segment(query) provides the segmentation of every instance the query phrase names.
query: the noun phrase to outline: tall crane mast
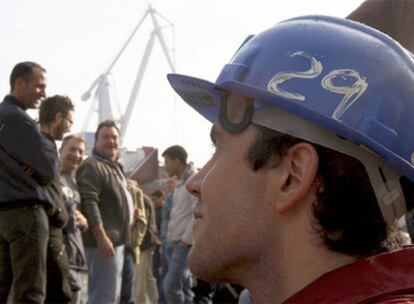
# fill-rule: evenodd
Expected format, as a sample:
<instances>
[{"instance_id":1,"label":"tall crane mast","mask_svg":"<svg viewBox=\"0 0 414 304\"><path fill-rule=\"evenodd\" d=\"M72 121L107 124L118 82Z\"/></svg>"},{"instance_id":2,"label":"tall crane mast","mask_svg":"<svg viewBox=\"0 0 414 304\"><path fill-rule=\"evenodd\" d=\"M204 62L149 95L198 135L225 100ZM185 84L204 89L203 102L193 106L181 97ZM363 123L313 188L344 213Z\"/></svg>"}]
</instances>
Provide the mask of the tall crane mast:
<instances>
[{"instance_id":1,"label":"tall crane mast","mask_svg":"<svg viewBox=\"0 0 414 304\"><path fill-rule=\"evenodd\" d=\"M121 148L126 134L133 109L136 103L138 94L140 89L145 71L156 39L158 40L169 65L171 72L175 72L175 67L174 62L170 55L164 38L162 32L163 27L160 26L159 19L165 21L170 28L174 25L149 5L146 11L120 50L115 58L104 72L97 77L86 92L82 94L81 99L85 101L91 98L93 91L94 96L89 108L84 124L82 128L82 132L86 132L90 124L93 115L97 109L98 115L98 121L100 122L106 119L114 119L114 113L113 109L114 103L114 98L111 92L112 84L111 73L115 65L118 61L143 23L148 17L151 19L153 27L146 45L129 99L128 103L124 112L119 119L121 140Z\"/></svg>"}]
</instances>

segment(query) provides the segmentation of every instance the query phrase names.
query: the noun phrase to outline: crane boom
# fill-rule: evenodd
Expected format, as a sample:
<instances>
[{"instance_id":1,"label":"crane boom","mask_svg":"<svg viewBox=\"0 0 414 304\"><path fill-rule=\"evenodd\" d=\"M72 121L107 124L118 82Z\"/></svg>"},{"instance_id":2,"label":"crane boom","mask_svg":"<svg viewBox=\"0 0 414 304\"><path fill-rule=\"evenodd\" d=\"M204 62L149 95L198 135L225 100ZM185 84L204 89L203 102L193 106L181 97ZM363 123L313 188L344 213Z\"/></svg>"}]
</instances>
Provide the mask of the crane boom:
<instances>
[{"instance_id":1,"label":"crane boom","mask_svg":"<svg viewBox=\"0 0 414 304\"><path fill-rule=\"evenodd\" d=\"M109 66L107 70L96 79L82 96L82 100L87 100L91 97L93 89L95 90L94 97L83 126L83 132L87 129L97 104L98 108L98 121L100 122L106 119L110 118L114 119L113 115L112 106L111 84L109 78L112 70L119 59L129 45L131 41L147 17L150 16L153 24L153 29L148 40L130 95L124 114L122 112L119 120L120 124L121 140L123 141L125 137L130 119L133 111L149 59L156 39L158 40L169 65L171 72L175 72L174 62L170 55L162 33L162 27L160 27L157 17L162 19L167 22L169 26L173 27L173 24L153 9L149 4L148 8L126 41ZM120 143L122 147L123 142Z\"/></svg>"}]
</instances>

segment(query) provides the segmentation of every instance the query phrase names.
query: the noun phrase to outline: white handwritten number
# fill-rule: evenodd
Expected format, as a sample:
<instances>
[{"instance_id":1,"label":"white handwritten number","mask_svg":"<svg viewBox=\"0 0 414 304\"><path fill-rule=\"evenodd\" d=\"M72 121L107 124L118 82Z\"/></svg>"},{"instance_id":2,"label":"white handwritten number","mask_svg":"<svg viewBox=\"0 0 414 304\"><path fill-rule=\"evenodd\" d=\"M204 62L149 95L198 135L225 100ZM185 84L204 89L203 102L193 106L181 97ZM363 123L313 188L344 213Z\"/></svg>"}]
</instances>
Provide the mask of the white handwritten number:
<instances>
[{"instance_id":1,"label":"white handwritten number","mask_svg":"<svg viewBox=\"0 0 414 304\"><path fill-rule=\"evenodd\" d=\"M332 71L322 79L321 83L322 87L328 91L336 93L343 94L344 96L332 115L332 119L340 120L341 117L348 108L364 93L368 86L367 82L365 77L361 77L357 71L350 69L338 69ZM338 77L344 77L342 78L352 77L356 79L356 80L351 87L346 87L336 86L333 84L333 80Z\"/></svg>"},{"instance_id":2,"label":"white handwritten number","mask_svg":"<svg viewBox=\"0 0 414 304\"><path fill-rule=\"evenodd\" d=\"M333 70L321 80L321 86L327 91L344 95L332 115L332 118L336 120L340 120L342 116L368 88L368 84L365 77L361 77L359 73L352 69L337 69ZM309 70L305 71L283 71L276 74L272 77L267 86L268 90L279 96L300 101L305 101L306 97L300 94L292 92L288 92L280 88L279 85L290 79L296 78L311 79L318 77L322 73L323 67L320 61L304 52L305 51L298 51L291 54L290 57L300 56L308 58L310 61L311 66ZM340 77L344 79L351 77L356 79L352 86L336 86L333 82L335 79Z\"/></svg>"},{"instance_id":3,"label":"white handwritten number","mask_svg":"<svg viewBox=\"0 0 414 304\"><path fill-rule=\"evenodd\" d=\"M308 58L310 61L311 66L309 70L305 71L286 71L280 72L274 75L268 84L268 90L282 97L296 100L303 101L307 98L300 94L286 91L278 87L281 84L288 80L293 78L312 79L317 77L322 71L322 64L315 58L309 55L302 51L298 51L291 54L290 57L300 56Z\"/></svg>"}]
</instances>

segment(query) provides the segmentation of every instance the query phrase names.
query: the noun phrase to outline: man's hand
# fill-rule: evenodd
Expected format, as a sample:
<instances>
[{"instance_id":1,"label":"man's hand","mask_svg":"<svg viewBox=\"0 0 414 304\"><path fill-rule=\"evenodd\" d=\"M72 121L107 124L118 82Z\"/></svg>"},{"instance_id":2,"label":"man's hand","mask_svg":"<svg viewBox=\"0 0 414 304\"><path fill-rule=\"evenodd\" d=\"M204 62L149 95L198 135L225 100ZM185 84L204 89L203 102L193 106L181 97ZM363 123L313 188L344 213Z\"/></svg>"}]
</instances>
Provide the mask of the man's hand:
<instances>
[{"instance_id":1,"label":"man's hand","mask_svg":"<svg viewBox=\"0 0 414 304\"><path fill-rule=\"evenodd\" d=\"M30 167L26 165L23 165L23 169L25 173L29 176L32 176L34 174L34 170Z\"/></svg>"},{"instance_id":2,"label":"man's hand","mask_svg":"<svg viewBox=\"0 0 414 304\"><path fill-rule=\"evenodd\" d=\"M191 244L188 243L182 240L181 241L180 239L179 244L185 247L191 247Z\"/></svg>"},{"instance_id":3,"label":"man's hand","mask_svg":"<svg viewBox=\"0 0 414 304\"><path fill-rule=\"evenodd\" d=\"M79 210L75 210L74 214L75 216L75 223L78 228L82 230L86 228L84 227L87 227L87 220Z\"/></svg>"},{"instance_id":4,"label":"man's hand","mask_svg":"<svg viewBox=\"0 0 414 304\"><path fill-rule=\"evenodd\" d=\"M102 225L97 225L91 229L92 233L94 236L96 240L98 249L101 254L105 257L113 257L115 256L115 252L112 241L109 239Z\"/></svg>"},{"instance_id":5,"label":"man's hand","mask_svg":"<svg viewBox=\"0 0 414 304\"><path fill-rule=\"evenodd\" d=\"M98 249L101 254L106 257L114 257L115 255L115 251L112 243L108 237L105 237L97 241L97 243Z\"/></svg>"},{"instance_id":6,"label":"man's hand","mask_svg":"<svg viewBox=\"0 0 414 304\"><path fill-rule=\"evenodd\" d=\"M134 209L133 217L134 221L135 221L139 220L140 216L140 210L137 208Z\"/></svg>"}]
</instances>

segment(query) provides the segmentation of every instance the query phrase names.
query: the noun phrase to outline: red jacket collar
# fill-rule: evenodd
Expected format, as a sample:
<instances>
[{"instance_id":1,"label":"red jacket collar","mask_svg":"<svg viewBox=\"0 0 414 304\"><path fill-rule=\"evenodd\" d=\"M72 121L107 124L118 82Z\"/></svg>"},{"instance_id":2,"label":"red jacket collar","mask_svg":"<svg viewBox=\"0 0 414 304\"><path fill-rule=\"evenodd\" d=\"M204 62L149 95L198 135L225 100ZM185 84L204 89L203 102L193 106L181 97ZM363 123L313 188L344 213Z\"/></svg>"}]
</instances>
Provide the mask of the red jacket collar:
<instances>
[{"instance_id":1,"label":"red jacket collar","mask_svg":"<svg viewBox=\"0 0 414 304\"><path fill-rule=\"evenodd\" d=\"M353 303L368 302L392 295L414 294L414 246L409 246L401 250L372 256L334 270L323 275L306 287L288 299L285 303Z\"/></svg>"}]
</instances>

